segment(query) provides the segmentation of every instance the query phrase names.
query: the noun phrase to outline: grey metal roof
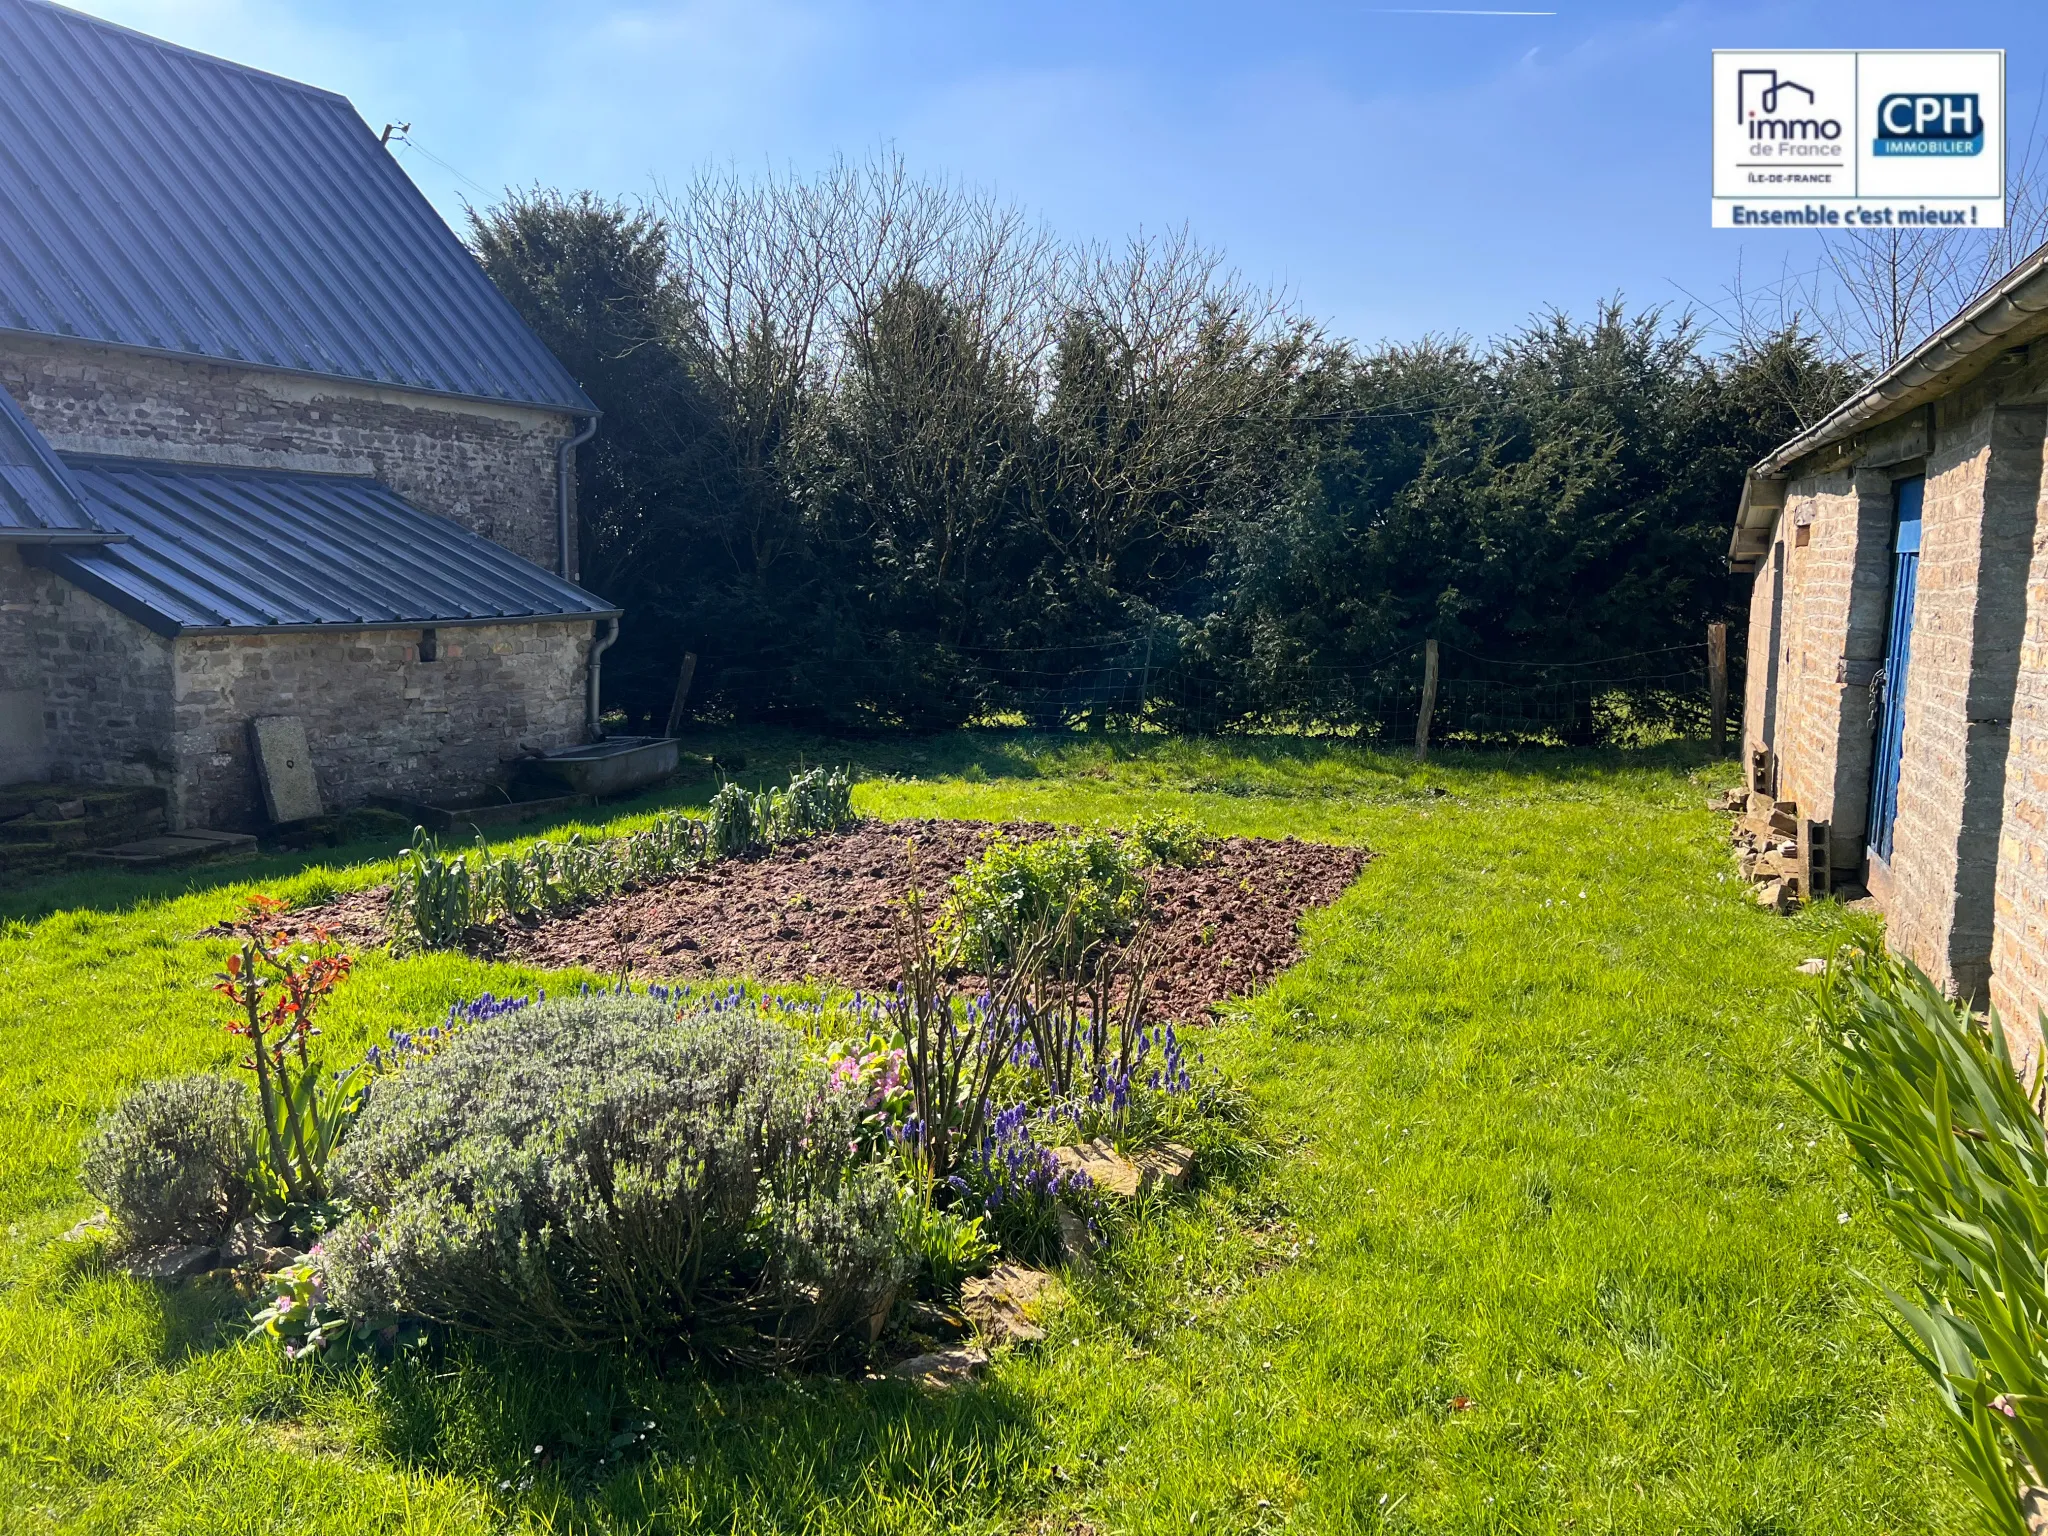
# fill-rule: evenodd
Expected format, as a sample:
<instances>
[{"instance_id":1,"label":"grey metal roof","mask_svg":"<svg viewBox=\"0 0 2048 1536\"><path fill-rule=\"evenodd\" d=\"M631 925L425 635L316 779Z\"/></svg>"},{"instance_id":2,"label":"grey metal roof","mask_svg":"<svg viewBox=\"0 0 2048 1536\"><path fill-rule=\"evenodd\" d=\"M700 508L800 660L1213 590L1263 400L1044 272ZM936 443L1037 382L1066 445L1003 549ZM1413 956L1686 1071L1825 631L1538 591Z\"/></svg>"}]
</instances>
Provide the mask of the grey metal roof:
<instances>
[{"instance_id":1,"label":"grey metal roof","mask_svg":"<svg viewBox=\"0 0 2048 1536\"><path fill-rule=\"evenodd\" d=\"M107 537L88 509L80 486L4 388L0 388L0 542L13 543L74 540L105 541Z\"/></svg>"},{"instance_id":2,"label":"grey metal roof","mask_svg":"<svg viewBox=\"0 0 2048 1536\"><path fill-rule=\"evenodd\" d=\"M1732 571L1753 571L1772 542L1772 531L1785 500L1785 479L1800 459L1871 428L1899 418L1954 390L2016 342L2040 336L2048 309L2048 246L2043 244L1917 346L1817 423L1778 447L1749 471L1739 502L1728 557Z\"/></svg>"},{"instance_id":3,"label":"grey metal roof","mask_svg":"<svg viewBox=\"0 0 2048 1536\"><path fill-rule=\"evenodd\" d=\"M364 478L64 455L65 463L101 527L130 536L125 542L89 546L63 545L31 550L29 558L160 633L463 624L531 618L616 616L618 608L448 519L423 512L377 481Z\"/></svg>"},{"instance_id":4,"label":"grey metal roof","mask_svg":"<svg viewBox=\"0 0 2048 1536\"><path fill-rule=\"evenodd\" d=\"M185 49L39 0L0 0L0 328L450 394L590 412L593 404L511 307L344 97Z\"/></svg>"}]
</instances>

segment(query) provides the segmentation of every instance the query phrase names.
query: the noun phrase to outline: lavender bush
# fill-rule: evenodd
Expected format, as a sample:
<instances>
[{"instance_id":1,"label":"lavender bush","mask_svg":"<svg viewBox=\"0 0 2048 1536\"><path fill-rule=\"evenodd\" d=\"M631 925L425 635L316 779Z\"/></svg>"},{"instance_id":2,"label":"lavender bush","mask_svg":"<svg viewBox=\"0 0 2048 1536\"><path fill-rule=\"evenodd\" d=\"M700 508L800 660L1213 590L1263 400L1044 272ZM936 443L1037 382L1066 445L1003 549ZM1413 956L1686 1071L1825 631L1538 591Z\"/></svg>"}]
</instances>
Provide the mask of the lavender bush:
<instances>
[{"instance_id":1,"label":"lavender bush","mask_svg":"<svg viewBox=\"0 0 2048 1536\"><path fill-rule=\"evenodd\" d=\"M603 994L536 1004L454 1032L430 1055L381 1080L336 1163L336 1176L357 1212L323 1239L322 1262L334 1301L352 1318L404 1315L567 1349L672 1343L725 1358L793 1358L818 1352L871 1311L905 1274L895 1182L887 1168L858 1160L851 1097L829 1092L825 1068L807 1058L801 1035L752 1008L682 1010L668 997Z\"/></svg>"},{"instance_id":2,"label":"lavender bush","mask_svg":"<svg viewBox=\"0 0 2048 1536\"><path fill-rule=\"evenodd\" d=\"M249 1211L253 1196L251 1180L256 1124L249 1092L243 1083L210 1074L143 1083L102 1119L83 1163L82 1180L88 1192L105 1203L118 1236L136 1247L175 1241L211 1241Z\"/></svg>"}]
</instances>

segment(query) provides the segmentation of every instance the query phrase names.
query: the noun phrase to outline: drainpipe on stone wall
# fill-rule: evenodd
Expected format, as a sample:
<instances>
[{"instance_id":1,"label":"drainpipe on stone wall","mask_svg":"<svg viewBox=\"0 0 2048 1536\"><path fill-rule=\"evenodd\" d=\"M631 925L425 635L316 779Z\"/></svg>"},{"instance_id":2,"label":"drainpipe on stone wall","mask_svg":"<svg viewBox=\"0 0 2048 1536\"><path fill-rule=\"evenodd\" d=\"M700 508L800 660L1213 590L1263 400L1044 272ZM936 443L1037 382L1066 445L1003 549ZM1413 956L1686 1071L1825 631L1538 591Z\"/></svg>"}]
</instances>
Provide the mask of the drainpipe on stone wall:
<instances>
[{"instance_id":1,"label":"drainpipe on stone wall","mask_svg":"<svg viewBox=\"0 0 2048 1536\"><path fill-rule=\"evenodd\" d=\"M587 663L587 691L586 714L587 733L591 741L602 740L600 724L600 687L601 655L617 640L619 633L619 618L613 618L608 621L610 627L609 633L600 639L594 631Z\"/></svg>"},{"instance_id":2,"label":"drainpipe on stone wall","mask_svg":"<svg viewBox=\"0 0 2048 1536\"><path fill-rule=\"evenodd\" d=\"M570 566L571 534L571 456L576 448L590 440L597 430L598 419L594 414L576 434L558 445L557 457L558 572L565 579L576 580Z\"/></svg>"}]
</instances>

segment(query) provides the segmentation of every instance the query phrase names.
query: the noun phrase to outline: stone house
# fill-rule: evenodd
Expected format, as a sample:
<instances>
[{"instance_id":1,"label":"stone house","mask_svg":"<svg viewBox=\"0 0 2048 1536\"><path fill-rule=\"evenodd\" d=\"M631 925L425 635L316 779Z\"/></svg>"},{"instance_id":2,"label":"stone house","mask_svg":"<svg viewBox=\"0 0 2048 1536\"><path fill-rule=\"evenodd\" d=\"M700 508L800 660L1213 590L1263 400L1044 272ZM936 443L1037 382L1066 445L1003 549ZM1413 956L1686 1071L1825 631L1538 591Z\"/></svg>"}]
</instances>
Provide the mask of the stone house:
<instances>
[{"instance_id":1,"label":"stone house","mask_svg":"<svg viewBox=\"0 0 2048 1536\"><path fill-rule=\"evenodd\" d=\"M302 719L327 803L474 786L517 756L574 745L594 732L598 657L616 631L618 610L574 584L573 454L598 414L577 383L525 326L346 99L33 0L0 0L0 404L0 784L39 779L152 786L165 796L171 826L253 827L262 819L249 722L278 714Z\"/></svg>"},{"instance_id":2,"label":"stone house","mask_svg":"<svg viewBox=\"0 0 2048 1536\"><path fill-rule=\"evenodd\" d=\"M1746 483L1730 553L1734 569L1756 572L1749 626L1745 745L1755 802L1796 832L1809 880L1865 883L1885 912L1889 942L1956 995L1996 1008L2027 1035L2048 1003L2048 518L2043 505L2044 434L2048 434L2048 248L2044 248L1838 410L1755 466Z\"/></svg>"}]
</instances>

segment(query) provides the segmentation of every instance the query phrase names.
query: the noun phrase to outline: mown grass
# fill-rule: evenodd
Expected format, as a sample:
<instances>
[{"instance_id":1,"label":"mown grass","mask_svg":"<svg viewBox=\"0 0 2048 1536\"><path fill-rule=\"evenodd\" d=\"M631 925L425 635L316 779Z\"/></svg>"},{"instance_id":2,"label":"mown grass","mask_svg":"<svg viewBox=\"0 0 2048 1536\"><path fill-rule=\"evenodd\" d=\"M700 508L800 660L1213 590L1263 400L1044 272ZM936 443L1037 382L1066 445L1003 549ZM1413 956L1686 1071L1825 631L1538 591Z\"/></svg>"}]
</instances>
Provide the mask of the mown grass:
<instances>
[{"instance_id":1,"label":"mown grass","mask_svg":"<svg viewBox=\"0 0 2048 1536\"><path fill-rule=\"evenodd\" d=\"M965 734L922 742L837 743L760 733L711 742L752 781L805 761L853 759L863 813L1114 822L1169 807L1217 832L1364 842L1380 854L1346 898L1309 922L1309 958L1206 1038L1208 1054L1249 1086L1283 1152L1257 1179L1144 1214L1103 1278L1079 1284L1041 1352L1000 1360L986 1388L934 1400L887 1382L733 1379L616 1360L548 1361L469 1344L389 1367L299 1370L241 1339L232 1298L131 1283L61 1233L90 1209L74 1183L80 1137L128 1083L231 1059L202 983L223 946L194 936L254 887L306 895L379 878L370 846L177 880L73 879L0 898L0 1220L0 1529L426 1531L1017 1532L1050 1513L1082 1515L1105 1531L1897 1532L1942 1529L1952 1502L1936 1408L1847 1270L1896 1271L1843 1158L1785 1073L1813 1063L1793 965L1838 941L1841 917L1826 906L1786 921L1757 912L1727 873L1722 824L1701 803L1730 774L1683 752L1450 756L1429 765L1298 741L1215 743ZM466 996L565 980L453 958L368 956L331 1009L329 1047L340 1056ZM704 797L706 780L618 814Z\"/></svg>"}]
</instances>

